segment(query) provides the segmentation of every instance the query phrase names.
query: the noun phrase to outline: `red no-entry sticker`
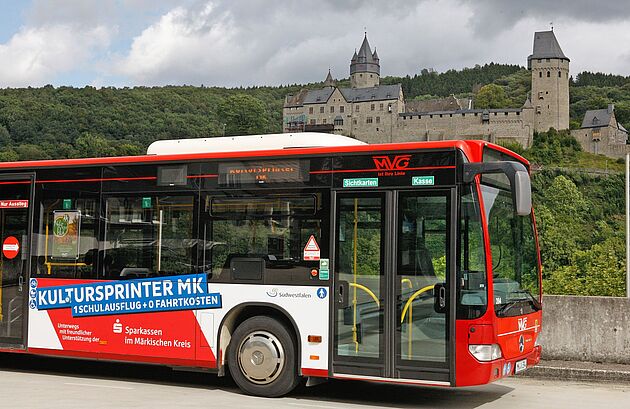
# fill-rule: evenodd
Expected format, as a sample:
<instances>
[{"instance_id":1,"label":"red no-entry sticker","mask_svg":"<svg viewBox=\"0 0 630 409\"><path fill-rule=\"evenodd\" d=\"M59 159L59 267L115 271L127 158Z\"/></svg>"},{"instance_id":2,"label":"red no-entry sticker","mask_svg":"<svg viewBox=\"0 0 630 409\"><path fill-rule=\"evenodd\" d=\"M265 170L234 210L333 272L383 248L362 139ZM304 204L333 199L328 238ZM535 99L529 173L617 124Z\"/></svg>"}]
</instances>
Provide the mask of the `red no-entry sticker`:
<instances>
[{"instance_id":1,"label":"red no-entry sticker","mask_svg":"<svg viewBox=\"0 0 630 409\"><path fill-rule=\"evenodd\" d=\"M19 254L20 246L19 242L17 238L13 236L8 236L3 242L2 249L3 255L8 259L13 259Z\"/></svg>"}]
</instances>

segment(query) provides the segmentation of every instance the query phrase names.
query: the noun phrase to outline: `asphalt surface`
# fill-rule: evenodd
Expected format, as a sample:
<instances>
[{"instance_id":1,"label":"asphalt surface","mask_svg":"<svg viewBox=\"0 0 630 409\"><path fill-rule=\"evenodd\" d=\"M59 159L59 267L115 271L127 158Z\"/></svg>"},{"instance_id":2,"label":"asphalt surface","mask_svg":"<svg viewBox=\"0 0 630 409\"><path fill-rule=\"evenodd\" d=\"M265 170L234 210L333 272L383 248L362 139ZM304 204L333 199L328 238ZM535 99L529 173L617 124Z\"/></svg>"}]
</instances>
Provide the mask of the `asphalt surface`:
<instances>
[{"instance_id":1,"label":"asphalt surface","mask_svg":"<svg viewBox=\"0 0 630 409\"><path fill-rule=\"evenodd\" d=\"M83 409L120 408L250 408L254 409L305 408L409 407L444 408L580 408L627 408L630 401L630 384L549 380L526 377L509 378L493 384L479 387L454 389L401 386L342 381L331 381L315 387L300 387L288 397L273 399L244 396L229 378L221 378L204 373L177 372L165 367L95 362L0 354L0 408L79 408Z\"/></svg>"}]
</instances>

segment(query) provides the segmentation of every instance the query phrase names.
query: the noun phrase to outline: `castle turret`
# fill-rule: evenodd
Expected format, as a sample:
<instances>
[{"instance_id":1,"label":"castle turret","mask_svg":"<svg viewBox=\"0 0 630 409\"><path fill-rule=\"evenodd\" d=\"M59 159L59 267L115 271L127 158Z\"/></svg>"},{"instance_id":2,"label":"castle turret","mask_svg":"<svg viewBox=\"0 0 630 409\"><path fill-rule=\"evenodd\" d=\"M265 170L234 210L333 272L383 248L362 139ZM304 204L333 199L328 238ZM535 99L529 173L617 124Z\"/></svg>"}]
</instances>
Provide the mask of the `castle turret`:
<instances>
[{"instance_id":1,"label":"castle turret","mask_svg":"<svg viewBox=\"0 0 630 409\"><path fill-rule=\"evenodd\" d=\"M333 78L332 77L330 69L329 69L326 77L323 84L325 88L326 87L335 87L335 82Z\"/></svg>"},{"instance_id":2,"label":"castle turret","mask_svg":"<svg viewBox=\"0 0 630 409\"><path fill-rule=\"evenodd\" d=\"M532 84L531 103L535 109L534 116L534 130L540 132L546 132L552 127L558 130L569 129L569 59L564 54L552 30L534 33L533 53L528 58L528 68L532 73Z\"/></svg>"},{"instance_id":3,"label":"castle turret","mask_svg":"<svg viewBox=\"0 0 630 409\"><path fill-rule=\"evenodd\" d=\"M351 60L350 69L351 88L361 88L374 87L379 85L380 77L380 62L376 50L372 53L369 43L367 39L367 35L365 35L363 42L358 52L355 52Z\"/></svg>"}]
</instances>

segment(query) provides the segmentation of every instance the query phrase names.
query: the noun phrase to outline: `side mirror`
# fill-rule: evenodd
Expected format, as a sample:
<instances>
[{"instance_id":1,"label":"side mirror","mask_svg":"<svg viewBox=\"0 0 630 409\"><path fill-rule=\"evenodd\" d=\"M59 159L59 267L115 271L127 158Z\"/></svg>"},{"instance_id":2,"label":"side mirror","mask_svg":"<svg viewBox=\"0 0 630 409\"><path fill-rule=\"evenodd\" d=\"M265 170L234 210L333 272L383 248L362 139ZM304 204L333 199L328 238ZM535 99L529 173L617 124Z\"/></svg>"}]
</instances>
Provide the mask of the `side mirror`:
<instances>
[{"instance_id":1,"label":"side mirror","mask_svg":"<svg viewBox=\"0 0 630 409\"><path fill-rule=\"evenodd\" d=\"M523 164L513 161L504 161L500 162L467 163L463 165L463 183L471 183L477 175L502 173L506 175L509 181L516 214L520 216L526 216L530 214L532 205L531 196L531 182L528 171Z\"/></svg>"}]
</instances>

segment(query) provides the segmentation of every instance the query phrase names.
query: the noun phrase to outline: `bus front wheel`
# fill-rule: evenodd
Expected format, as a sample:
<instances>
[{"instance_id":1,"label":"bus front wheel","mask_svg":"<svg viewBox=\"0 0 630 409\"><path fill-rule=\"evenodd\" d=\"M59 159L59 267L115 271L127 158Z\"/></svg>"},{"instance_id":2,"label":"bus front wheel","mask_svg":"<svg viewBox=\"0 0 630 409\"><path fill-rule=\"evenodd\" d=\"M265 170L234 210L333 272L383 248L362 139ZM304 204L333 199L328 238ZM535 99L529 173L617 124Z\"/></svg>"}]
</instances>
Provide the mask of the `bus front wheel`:
<instances>
[{"instance_id":1,"label":"bus front wheel","mask_svg":"<svg viewBox=\"0 0 630 409\"><path fill-rule=\"evenodd\" d=\"M228 356L228 366L233 379L244 392L253 395L268 397L276 397L284 395L293 390L299 382L297 371L296 348L291 332L285 325L275 319L265 316L256 316L246 320L238 326L231 339Z\"/></svg>"}]
</instances>

